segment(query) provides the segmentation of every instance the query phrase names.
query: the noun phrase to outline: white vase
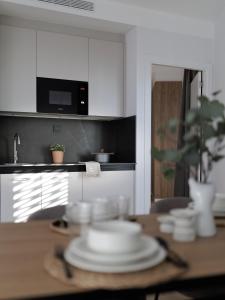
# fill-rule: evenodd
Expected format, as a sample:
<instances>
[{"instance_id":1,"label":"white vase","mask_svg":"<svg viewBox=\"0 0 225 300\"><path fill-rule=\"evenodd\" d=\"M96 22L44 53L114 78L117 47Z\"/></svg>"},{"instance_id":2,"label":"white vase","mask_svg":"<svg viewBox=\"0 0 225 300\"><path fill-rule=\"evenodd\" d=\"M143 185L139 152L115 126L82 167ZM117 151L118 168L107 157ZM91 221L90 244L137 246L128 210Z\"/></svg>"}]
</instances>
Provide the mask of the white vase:
<instances>
[{"instance_id":1,"label":"white vase","mask_svg":"<svg viewBox=\"0 0 225 300\"><path fill-rule=\"evenodd\" d=\"M194 209L199 213L197 219L197 232L198 236L203 237L209 237L215 235L216 231L216 228L213 215L212 207L214 199L215 190L213 184L207 183L209 184L204 184L196 181L192 178L189 179L190 195L194 203Z\"/></svg>"}]
</instances>

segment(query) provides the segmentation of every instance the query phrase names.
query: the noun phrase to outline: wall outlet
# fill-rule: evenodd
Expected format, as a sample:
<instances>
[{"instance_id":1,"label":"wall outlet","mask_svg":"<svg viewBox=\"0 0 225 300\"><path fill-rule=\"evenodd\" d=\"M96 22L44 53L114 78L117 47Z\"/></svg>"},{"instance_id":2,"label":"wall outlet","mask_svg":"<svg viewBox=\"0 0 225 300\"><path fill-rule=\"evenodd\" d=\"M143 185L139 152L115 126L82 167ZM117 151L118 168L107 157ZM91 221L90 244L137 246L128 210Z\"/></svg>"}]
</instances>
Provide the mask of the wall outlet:
<instances>
[{"instance_id":1,"label":"wall outlet","mask_svg":"<svg viewBox=\"0 0 225 300\"><path fill-rule=\"evenodd\" d=\"M56 134L61 132L61 125L57 124L58 125L54 124L52 128L53 130L53 134Z\"/></svg>"}]
</instances>

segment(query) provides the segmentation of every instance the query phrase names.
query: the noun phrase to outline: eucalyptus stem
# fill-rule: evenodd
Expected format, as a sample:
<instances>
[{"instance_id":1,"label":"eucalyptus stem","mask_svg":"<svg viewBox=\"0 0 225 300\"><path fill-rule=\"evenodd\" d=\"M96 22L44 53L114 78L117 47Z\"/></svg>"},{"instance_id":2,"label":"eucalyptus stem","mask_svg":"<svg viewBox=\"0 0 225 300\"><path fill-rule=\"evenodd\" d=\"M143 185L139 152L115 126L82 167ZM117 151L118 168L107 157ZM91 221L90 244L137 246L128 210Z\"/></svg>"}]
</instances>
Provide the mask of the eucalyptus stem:
<instances>
[{"instance_id":1,"label":"eucalyptus stem","mask_svg":"<svg viewBox=\"0 0 225 300\"><path fill-rule=\"evenodd\" d=\"M167 136L168 140L174 142L177 140L171 138L171 134L176 134L183 127L185 131L182 141L179 142L177 148L165 150L154 149L155 157L158 161L175 162L185 169L188 168L191 175L202 182L207 183L209 179L214 163L220 161L224 156L222 152L225 148L224 138L225 136L225 108L224 104L214 99L210 100L207 96L202 96L198 98L200 105L198 108L192 109L186 114L185 120L179 120L171 119L165 127L163 132L167 134L169 129L171 133ZM199 173L200 171L200 178L197 178ZM171 172L167 172L167 174L171 174Z\"/></svg>"}]
</instances>

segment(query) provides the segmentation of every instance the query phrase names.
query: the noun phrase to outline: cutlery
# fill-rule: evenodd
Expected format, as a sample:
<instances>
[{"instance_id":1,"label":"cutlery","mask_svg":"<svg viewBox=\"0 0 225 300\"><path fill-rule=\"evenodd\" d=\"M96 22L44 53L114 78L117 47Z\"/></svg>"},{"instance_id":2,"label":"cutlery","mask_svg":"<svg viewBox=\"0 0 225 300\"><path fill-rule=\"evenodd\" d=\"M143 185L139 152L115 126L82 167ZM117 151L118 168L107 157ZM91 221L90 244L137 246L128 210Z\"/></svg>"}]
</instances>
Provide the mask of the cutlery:
<instances>
[{"instance_id":1,"label":"cutlery","mask_svg":"<svg viewBox=\"0 0 225 300\"><path fill-rule=\"evenodd\" d=\"M55 257L61 261L63 266L64 272L67 278L70 279L73 277L73 274L68 263L67 262L64 257L64 250L62 246L58 245L57 247L56 245L55 252Z\"/></svg>"},{"instance_id":2,"label":"cutlery","mask_svg":"<svg viewBox=\"0 0 225 300\"><path fill-rule=\"evenodd\" d=\"M167 260L171 262L178 267L183 268L188 268L189 266L188 262L184 260L184 259L180 257L180 255L176 253L176 252L171 249L167 241L161 237L157 236L155 238L158 242L167 252Z\"/></svg>"}]
</instances>

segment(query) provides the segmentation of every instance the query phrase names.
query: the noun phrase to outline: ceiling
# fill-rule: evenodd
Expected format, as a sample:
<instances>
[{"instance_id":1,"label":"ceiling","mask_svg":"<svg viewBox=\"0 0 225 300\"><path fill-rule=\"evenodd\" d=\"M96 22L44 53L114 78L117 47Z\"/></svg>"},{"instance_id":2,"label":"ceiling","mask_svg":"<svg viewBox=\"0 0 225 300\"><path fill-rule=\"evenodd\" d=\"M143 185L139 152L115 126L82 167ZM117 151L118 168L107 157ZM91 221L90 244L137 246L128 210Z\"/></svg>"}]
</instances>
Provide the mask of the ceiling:
<instances>
[{"instance_id":1,"label":"ceiling","mask_svg":"<svg viewBox=\"0 0 225 300\"><path fill-rule=\"evenodd\" d=\"M215 21L217 17L220 13L223 8L225 8L225 0L106 0L109 1L118 2L123 4L139 6L140 7L162 12L166 13L170 13L194 18L201 19L208 21Z\"/></svg>"},{"instance_id":2,"label":"ceiling","mask_svg":"<svg viewBox=\"0 0 225 300\"><path fill-rule=\"evenodd\" d=\"M220 13L225 7L225 0L99 0L99 3L105 3L124 4L120 12L118 18L113 18L109 21L105 19L104 11L110 17L110 13L108 10L107 5L99 6L98 14L97 14L96 19L88 16L76 14L70 13L66 13L62 11L50 9L50 4L46 4L46 8L41 6L41 7L24 4L27 3L34 3L39 1L23 0L25 1L17 0L0 0L0 15L15 17L34 21L45 22L53 24L59 24L74 27L114 33L119 34L123 34L132 28L138 18L133 18L134 22L130 22L130 18L125 18L126 22L123 22L123 15L121 12L126 12L126 7L130 6L136 9L131 9L134 13L138 7L158 12L195 18L207 21L203 25L203 29L200 28L200 32L205 31L208 37L209 27L214 25L208 22L215 21ZM115 14L115 8L120 9L118 5L113 5L114 9L112 15ZM148 22L148 16L144 23ZM163 20L163 14L160 19ZM152 24L150 19L148 23Z\"/></svg>"},{"instance_id":3,"label":"ceiling","mask_svg":"<svg viewBox=\"0 0 225 300\"><path fill-rule=\"evenodd\" d=\"M51 10L35 7L13 3L4 2L0 0L0 15L7 16L15 17L29 20L45 22L59 24L69 26L77 27L79 28L90 29L98 31L102 31L122 34L128 31L131 27L130 25L102 20L71 14L66 14L59 12Z\"/></svg>"}]
</instances>

